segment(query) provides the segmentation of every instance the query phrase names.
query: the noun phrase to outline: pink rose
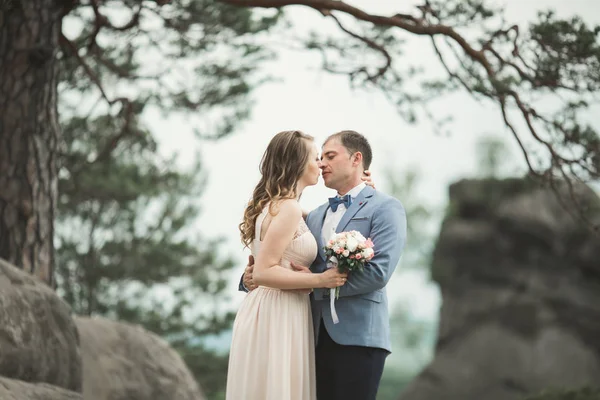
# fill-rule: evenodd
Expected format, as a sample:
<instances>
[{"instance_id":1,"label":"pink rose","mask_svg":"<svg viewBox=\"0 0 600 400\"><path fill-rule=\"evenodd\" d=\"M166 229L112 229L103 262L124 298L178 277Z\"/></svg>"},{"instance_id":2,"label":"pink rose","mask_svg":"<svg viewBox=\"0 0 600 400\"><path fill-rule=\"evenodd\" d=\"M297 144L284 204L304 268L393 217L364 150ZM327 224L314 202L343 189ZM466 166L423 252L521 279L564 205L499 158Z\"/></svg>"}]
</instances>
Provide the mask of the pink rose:
<instances>
[{"instance_id":1,"label":"pink rose","mask_svg":"<svg viewBox=\"0 0 600 400\"><path fill-rule=\"evenodd\" d=\"M339 248L335 250L336 254L340 254L344 251L340 248Z\"/></svg>"},{"instance_id":2,"label":"pink rose","mask_svg":"<svg viewBox=\"0 0 600 400\"><path fill-rule=\"evenodd\" d=\"M356 254L355 258L358 260L362 258L362 256L359 252L358 254Z\"/></svg>"}]
</instances>

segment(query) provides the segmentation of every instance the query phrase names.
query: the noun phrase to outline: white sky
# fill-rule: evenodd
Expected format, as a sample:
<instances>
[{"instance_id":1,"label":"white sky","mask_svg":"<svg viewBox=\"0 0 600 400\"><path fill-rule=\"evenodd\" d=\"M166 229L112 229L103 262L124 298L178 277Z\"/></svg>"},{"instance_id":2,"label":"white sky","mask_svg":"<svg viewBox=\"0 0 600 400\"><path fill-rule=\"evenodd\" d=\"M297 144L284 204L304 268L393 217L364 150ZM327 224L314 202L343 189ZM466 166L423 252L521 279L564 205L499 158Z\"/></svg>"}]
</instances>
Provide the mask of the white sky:
<instances>
[{"instance_id":1,"label":"white sky","mask_svg":"<svg viewBox=\"0 0 600 400\"><path fill-rule=\"evenodd\" d=\"M498 110L490 105L481 105L462 93L436 101L434 109L454 116L450 137L437 136L426 121L411 126L400 118L390 103L380 94L351 90L345 78L332 76L320 71L320 56L283 50L276 62L270 64L271 71L282 80L263 86L254 93L255 105L251 119L240 124L236 133L217 142L196 143L192 131L193 127L175 119L165 120L160 115L148 117L161 142L165 153L179 152L182 165L189 161L196 150L200 147L209 180L201 201L203 212L197 228L208 236L224 236L228 253L240 261L240 266L232 278L231 289L234 293L248 253L241 248L238 229L245 204L259 178L258 165L263 152L272 136L281 130L300 129L316 137L319 145L326 136L342 129L352 129L367 135L375 152L372 171L379 190L386 191L382 172L391 165L401 174L409 168L416 167L423 176L419 196L435 207L443 207L447 200L447 186L458 179L477 175L475 144L481 134L501 135L514 151L512 140L503 124ZM600 23L600 0L506 0L507 20L521 23L533 19L538 10L552 8L561 16L580 14L590 23ZM436 319L440 298L436 287L427 283L427 277L417 273L396 274L389 286L390 297L411 302L415 315ZM424 65L438 65L427 39L409 38L409 52L402 59L418 60ZM299 34L309 26L323 24L323 17L311 10L296 8L288 10ZM406 6L400 9L395 6L402 3L383 0L358 0L349 2L370 11L390 15L396 12L409 10ZM303 207L310 210L316 207L333 194L320 181L317 186L306 189L302 199ZM242 300L244 294L234 294L235 306ZM514 163L522 164L520 158Z\"/></svg>"}]
</instances>

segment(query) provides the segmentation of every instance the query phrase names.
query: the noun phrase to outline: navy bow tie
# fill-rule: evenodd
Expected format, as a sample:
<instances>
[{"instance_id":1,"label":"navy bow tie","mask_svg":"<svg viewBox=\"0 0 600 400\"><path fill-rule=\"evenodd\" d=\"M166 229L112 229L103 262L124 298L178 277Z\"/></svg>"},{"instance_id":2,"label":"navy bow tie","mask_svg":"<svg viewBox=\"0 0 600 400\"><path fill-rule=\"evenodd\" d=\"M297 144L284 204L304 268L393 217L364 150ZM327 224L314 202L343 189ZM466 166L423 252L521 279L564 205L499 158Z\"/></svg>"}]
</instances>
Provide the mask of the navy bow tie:
<instances>
[{"instance_id":1,"label":"navy bow tie","mask_svg":"<svg viewBox=\"0 0 600 400\"><path fill-rule=\"evenodd\" d=\"M333 212L336 212L339 205L343 203L345 205L346 209L350 206L352 202L352 198L348 193L346 196L340 197L336 196L336 197L329 198L329 204Z\"/></svg>"}]
</instances>

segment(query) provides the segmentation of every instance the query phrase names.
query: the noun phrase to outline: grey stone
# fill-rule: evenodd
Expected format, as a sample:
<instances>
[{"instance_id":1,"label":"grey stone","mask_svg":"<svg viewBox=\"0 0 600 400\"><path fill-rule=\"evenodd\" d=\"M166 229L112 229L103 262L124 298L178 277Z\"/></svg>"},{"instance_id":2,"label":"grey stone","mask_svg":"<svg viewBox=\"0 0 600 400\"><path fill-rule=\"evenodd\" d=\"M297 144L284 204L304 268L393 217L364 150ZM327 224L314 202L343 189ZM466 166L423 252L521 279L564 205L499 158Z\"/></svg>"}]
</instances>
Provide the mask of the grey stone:
<instances>
[{"instance_id":1,"label":"grey stone","mask_svg":"<svg viewBox=\"0 0 600 400\"><path fill-rule=\"evenodd\" d=\"M0 259L0 376L27 382L46 383L77 392L81 391L81 359L77 329L71 316L69 306L64 302L43 282Z\"/></svg>"},{"instance_id":2,"label":"grey stone","mask_svg":"<svg viewBox=\"0 0 600 400\"><path fill-rule=\"evenodd\" d=\"M12 379L0 377L0 399L3 400L83 400L82 394L71 391L44 383L30 383Z\"/></svg>"},{"instance_id":3,"label":"grey stone","mask_svg":"<svg viewBox=\"0 0 600 400\"><path fill-rule=\"evenodd\" d=\"M516 400L547 388L578 387L597 384L600 373L600 246L600 236L586 226L600 223L600 200L594 192L582 185L575 186L573 197L565 185L557 189L564 206L553 191L540 188L527 179L490 180L465 180L450 186L450 207L441 229L432 260L432 276L440 287L443 299L435 355L430 364L420 373L400 396L400 400ZM569 203L573 198L588 211L581 220L576 205Z\"/></svg>"},{"instance_id":4,"label":"grey stone","mask_svg":"<svg viewBox=\"0 0 600 400\"><path fill-rule=\"evenodd\" d=\"M204 400L201 390L178 353L162 339L138 326L99 318L90 318L76 317L76 323L80 332L83 363L83 394L85 400Z\"/></svg>"}]
</instances>

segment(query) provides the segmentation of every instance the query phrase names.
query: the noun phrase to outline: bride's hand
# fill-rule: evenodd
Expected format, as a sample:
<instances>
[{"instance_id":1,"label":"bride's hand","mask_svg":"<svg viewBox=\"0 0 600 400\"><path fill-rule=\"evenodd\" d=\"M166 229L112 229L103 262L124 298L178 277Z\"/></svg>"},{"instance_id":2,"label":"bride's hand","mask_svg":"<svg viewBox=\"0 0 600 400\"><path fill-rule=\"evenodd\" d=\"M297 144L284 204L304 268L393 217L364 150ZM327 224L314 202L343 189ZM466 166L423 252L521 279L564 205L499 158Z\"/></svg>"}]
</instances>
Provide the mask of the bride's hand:
<instances>
[{"instance_id":1,"label":"bride's hand","mask_svg":"<svg viewBox=\"0 0 600 400\"><path fill-rule=\"evenodd\" d=\"M330 268L324 272L320 274L320 279L321 283L320 287L330 288L335 288L341 286L345 284L347 279L347 273L340 273L337 268Z\"/></svg>"},{"instance_id":2,"label":"bride's hand","mask_svg":"<svg viewBox=\"0 0 600 400\"><path fill-rule=\"evenodd\" d=\"M363 176L361 176L361 179L368 185L374 188L375 190L375 184L373 180L372 181L371 173L368 169L363 172Z\"/></svg>"}]
</instances>

